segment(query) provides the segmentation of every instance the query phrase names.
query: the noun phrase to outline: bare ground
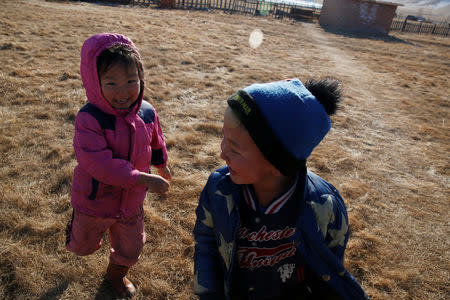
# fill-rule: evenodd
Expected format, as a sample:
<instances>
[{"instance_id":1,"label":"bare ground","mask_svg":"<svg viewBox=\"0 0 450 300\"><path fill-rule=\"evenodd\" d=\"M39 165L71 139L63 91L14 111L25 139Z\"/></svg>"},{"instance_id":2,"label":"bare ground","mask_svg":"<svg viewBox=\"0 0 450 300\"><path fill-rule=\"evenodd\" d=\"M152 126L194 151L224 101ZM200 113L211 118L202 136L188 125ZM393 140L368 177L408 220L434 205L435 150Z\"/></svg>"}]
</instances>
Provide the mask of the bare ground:
<instances>
[{"instance_id":1,"label":"bare ground","mask_svg":"<svg viewBox=\"0 0 450 300\"><path fill-rule=\"evenodd\" d=\"M76 257L64 250L64 227L71 214L69 191L72 173L75 162L71 144L74 116L85 100L79 73L79 52L82 42L96 32L113 31L129 35L139 48L145 61L147 89L146 96L159 112L166 138L174 179L170 192L164 197L149 195L145 205L148 240L140 261L130 272L130 278L139 286L137 299L191 299L194 209L201 189L209 173L222 164L219 157L222 114L226 98L236 90L254 82L263 82L291 77L306 78L332 76L341 79L345 88L345 100L333 122L333 129L309 159L309 167L337 186L345 198L349 212L352 234L346 255L346 265L374 299L448 299L450 266L449 243L449 100L450 40L446 38L406 34L395 34L382 38L326 31L315 24L302 23L211 12L158 10L132 7L113 7L76 2L7 0L0 3L0 226L0 299L106 299L111 296L103 279L108 253L107 236L102 250L88 257ZM248 36L256 28L265 33L262 45L256 49L248 47Z\"/></svg>"}]
</instances>

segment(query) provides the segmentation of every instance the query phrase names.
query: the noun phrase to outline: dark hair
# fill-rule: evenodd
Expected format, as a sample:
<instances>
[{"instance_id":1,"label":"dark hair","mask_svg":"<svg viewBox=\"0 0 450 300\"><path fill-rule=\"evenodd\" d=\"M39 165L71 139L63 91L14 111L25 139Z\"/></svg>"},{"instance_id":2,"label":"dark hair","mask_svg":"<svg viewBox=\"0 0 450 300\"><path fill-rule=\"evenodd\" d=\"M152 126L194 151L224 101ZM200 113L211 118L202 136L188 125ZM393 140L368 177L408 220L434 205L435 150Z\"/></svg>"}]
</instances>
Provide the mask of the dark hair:
<instances>
[{"instance_id":1,"label":"dark hair","mask_svg":"<svg viewBox=\"0 0 450 300\"><path fill-rule=\"evenodd\" d=\"M125 45L120 44L116 44L106 49L98 56L97 61L97 73L99 78L110 68L117 63L122 63L126 66L135 65L138 71L138 75L141 81L145 80L144 79L143 65L139 56L134 50L129 47Z\"/></svg>"},{"instance_id":2,"label":"dark hair","mask_svg":"<svg viewBox=\"0 0 450 300\"><path fill-rule=\"evenodd\" d=\"M342 86L340 81L336 79L330 78L325 78L323 79L308 79L305 84L305 86L317 99L323 106L328 115L333 115L338 108L338 104L342 98Z\"/></svg>"}]
</instances>

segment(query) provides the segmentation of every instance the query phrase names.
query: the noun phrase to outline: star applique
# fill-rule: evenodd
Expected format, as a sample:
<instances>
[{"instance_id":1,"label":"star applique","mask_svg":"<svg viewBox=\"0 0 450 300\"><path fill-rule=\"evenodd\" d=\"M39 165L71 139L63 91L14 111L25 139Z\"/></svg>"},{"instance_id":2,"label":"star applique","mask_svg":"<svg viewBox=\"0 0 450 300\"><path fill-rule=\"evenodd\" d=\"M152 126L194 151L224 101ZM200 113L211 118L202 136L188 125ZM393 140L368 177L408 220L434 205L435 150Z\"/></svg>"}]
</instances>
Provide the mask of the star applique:
<instances>
[{"instance_id":1,"label":"star applique","mask_svg":"<svg viewBox=\"0 0 450 300\"><path fill-rule=\"evenodd\" d=\"M206 292L209 290L203 286L199 284L198 279L198 269L195 273L194 278L194 289L195 293L201 294Z\"/></svg>"},{"instance_id":2,"label":"star applique","mask_svg":"<svg viewBox=\"0 0 450 300\"><path fill-rule=\"evenodd\" d=\"M230 215L232 210L234 207L234 203L233 199L232 194L228 194L226 195L222 193L222 192L218 190L215 194L219 195L225 198L227 202L227 204L228 214Z\"/></svg>"},{"instance_id":3,"label":"star applique","mask_svg":"<svg viewBox=\"0 0 450 300\"><path fill-rule=\"evenodd\" d=\"M214 226L214 222L212 216L212 215L202 204L202 208L203 210L205 215L205 219L204 219L200 221L206 226L210 228L213 228Z\"/></svg>"},{"instance_id":4,"label":"star applique","mask_svg":"<svg viewBox=\"0 0 450 300\"><path fill-rule=\"evenodd\" d=\"M315 214L317 223L319 228L322 233L324 238L326 237L327 232L328 224L334 222L335 218L333 210L333 205L332 196L328 194L327 200L322 204L311 201L306 203L310 204Z\"/></svg>"},{"instance_id":5,"label":"star applique","mask_svg":"<svg viewBox=\"0 0 450 300\"><path fill-rule=\"evenodd\" d=\"M220 237L220 241L219 252L223 259L227 268L228 270L229 268L231 263L233 246L233 242L227 243L223 237L222 233L219 232Z\"/></svg>"},{"instance_id":6,"label":"star applique","mask_svg":"<svg viewBox=\"0 0 450 300\"><path fill-rule=\"evenodd\" d=\"M341 214L341 221L342 219L341 228L339 229L332 229L328 230L328 231L333 239L332 240L328 245L329 248L335 247L335 246L339 245L343 247L345 242L345 237L347 233L349 228L346 220L343 214Z\"/></svg>"}]
</instances>

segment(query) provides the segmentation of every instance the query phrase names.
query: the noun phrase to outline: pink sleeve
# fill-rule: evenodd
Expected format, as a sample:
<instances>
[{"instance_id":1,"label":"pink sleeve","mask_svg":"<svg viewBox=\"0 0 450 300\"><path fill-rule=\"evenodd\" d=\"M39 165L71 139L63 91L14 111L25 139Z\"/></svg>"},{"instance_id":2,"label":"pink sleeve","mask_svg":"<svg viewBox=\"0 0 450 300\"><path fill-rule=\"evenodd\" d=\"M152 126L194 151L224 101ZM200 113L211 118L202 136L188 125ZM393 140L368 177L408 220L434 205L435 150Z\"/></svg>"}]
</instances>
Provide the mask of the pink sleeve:
<instances>
[{"instance_id":1,"label":"pink sleeve","mask_svg":"<svg viewBox=\"0 0 450 300\"><path fill-rule=\"evenodd\" d=\"M156 111L155 110L154 129L151 142L152 154L152 164L156 167L163 167L167 165L168 156L163 134Z\"/></svg>"},{"instance_id":2,"label":"pink sleeve","mask_svg":"<svg viewBox=\"0 0 450 300\"><path fill-rule=\"evenodd\" d=\"M78 163L84 170L94 178L103 183L124 188L130 188L136 185L140 172L133 167L127 160L113 158L112 151L107 147L107 143L102 129L96 120L92 116L87 113L79 113L75 120L75 133L73 146Z\"/></svg>"}]
</instances>

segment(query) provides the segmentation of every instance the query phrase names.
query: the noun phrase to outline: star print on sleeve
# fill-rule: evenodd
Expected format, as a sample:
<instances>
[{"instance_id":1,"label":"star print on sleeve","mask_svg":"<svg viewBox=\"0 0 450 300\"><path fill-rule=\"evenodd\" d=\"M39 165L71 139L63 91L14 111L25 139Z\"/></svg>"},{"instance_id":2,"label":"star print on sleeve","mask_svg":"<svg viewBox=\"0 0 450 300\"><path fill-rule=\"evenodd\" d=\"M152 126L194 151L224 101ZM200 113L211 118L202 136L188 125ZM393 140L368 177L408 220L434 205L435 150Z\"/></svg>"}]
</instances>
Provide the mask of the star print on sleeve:
<instances>
[{"instance_id":1,"label":"star print on sleeve","mask_svg":"<svg viewBox=\"0 0 450 300\"><path fill-rule=\"evenodd\" d=\"M349 228L346 219L342 213L341 216L341 220L342 220L340 229L335 229L337 230L332 229L328 230L329 233L333 239L328 245L329 248L335 247L335 246L339 245L343 247L345 246L345 238Z\"/></svg>"},{"instance_id":2,"label":"star print on sleeve","mask_svg":"<svg viewBox=\"0 0 450 300\"><path fill-rule=\"evenodd\" d=\"M195 293L201 294L204 293L208 292L209 290L203 286L199 284L198 277L198 269L195 273L194 278L194 289Z\"/></svg>"},{"instance_id":3,"label":"star print on sleeve","mask_svg":"<svg viewBox=\"0 0 450 300\"><path fill-rule=\"evenodd\" d=\"M328 224L334 222L335 218L333 211L333 199L331 195L324 195L328 197L327 198L323 204L311 201L306 203L310 204L315 214L317 223L322 234L324 238L326 237L328 226Z\"/></svg>"},{"instance_id":4,"label":"star print on sleeve","mask_svg":"<svg viewBox=\"0 0 450 300\"><path fill-rule=\"evenodd\" d=\"M220 237L220 241L219 252L226 265L227 269L229 269L231 263L233 246L233 242L226 242L226 241L223 236L222 233L219 233Z\"/></svg>"},{"instance_id":5,"label":"star print on sleeve","mask_svg":"<svg viewBox=\"0 0 450 300\"><path fill-rule=\"evenodd\" d=\"M218 190L217 192L216 190L216 194L225 198L227 202L227 204L228 214L231 215L231 212L234 207L234 203L233 199L232 194L228 194L226 195L222 193L222 192Z\"/></svg>"},{"instance_id":6,"label":"star print on sleeve","mask_svg":"<svg viewBox=\"0 0 450 300\"><path fill-rule=\"evenodd\" d=\"M214 226L214 222L211 214L202 204L202 208L203 210L205 215L205 219L201 220L202 223L206 226L210 228L213 228Z\"/></svg>"}]
</instances>

